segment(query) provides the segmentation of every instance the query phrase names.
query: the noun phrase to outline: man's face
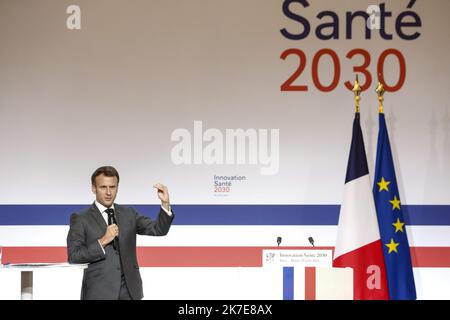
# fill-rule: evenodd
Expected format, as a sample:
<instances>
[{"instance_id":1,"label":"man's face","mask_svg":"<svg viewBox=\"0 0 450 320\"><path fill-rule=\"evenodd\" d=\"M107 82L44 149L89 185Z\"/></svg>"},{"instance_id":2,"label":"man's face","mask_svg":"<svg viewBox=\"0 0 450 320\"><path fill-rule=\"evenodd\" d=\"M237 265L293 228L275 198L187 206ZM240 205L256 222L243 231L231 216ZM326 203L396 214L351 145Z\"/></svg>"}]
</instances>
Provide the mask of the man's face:
<instances>
[{"instance_id":1,"label":"man's face","mask_svg":"<svg viewBox=\"0 0 450 320\"><path fill-rule=\"evenodd\" d=\"M96 196L96 200L101 204L106 207L110 207L113 203L117 195L118 187L117 177L108 177L102 174L97 176L95 180L95 185L92 185L92 191Z\"/></svg>"}]
</instances>

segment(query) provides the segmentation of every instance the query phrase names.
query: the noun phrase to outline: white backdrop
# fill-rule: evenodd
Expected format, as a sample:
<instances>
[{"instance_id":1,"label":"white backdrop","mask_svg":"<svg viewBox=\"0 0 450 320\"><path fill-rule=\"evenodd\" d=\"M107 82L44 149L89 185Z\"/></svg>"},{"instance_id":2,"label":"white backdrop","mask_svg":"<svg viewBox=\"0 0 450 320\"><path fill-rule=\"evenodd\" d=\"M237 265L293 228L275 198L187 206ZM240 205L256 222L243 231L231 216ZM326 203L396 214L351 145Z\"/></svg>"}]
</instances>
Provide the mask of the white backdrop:
<instances>
[{"instance_id":1,"label":"white backdrop","mask_svg":"<svg viewBox=\"0 0 450 320\"><path fill-rule=\"evenodd\" d=\"M407 32L419 31L422 35L414 41L401 40L395 32L395 18L406 10L407 1L388 2L387 6L394 18L386 18L386 30L394 33L393 40L383 40L375 29L371 40L364 39L364 21L354 20L352 40L345 39L345 11L366 10L371 1L344 1L338 6L328 1L312 1L308 8L293 4L290 9L310 20L313 32L304 40L287 40L280 32L284 27L294 33L301 29L300 25L282 14L282 1L215 1L193 0L180 2L154 1L76 1L81 10L81 30L66 29L66 9L71 1L1 1L0 147L4 155L1 160L0 203L85 203L91 198L89 176L95 168L106 163L116 166L123 177L118 201L124 203L147 203L156 201L151 192L151 184L159 179L169 186L175 202L187 204L210 203L288 203L333 204L340 203L350 140L353 114L353 95L342 84L353 79L352 67L362 64L361 55L350 60L344 57L351 49L362 48L370 53L372 60L369 70L374 77L373 85L362 97L362 123L370 168L373 173L377 131L376 65L380 53L389 48L398 49L406 59L406 82L398 92L386 94L386 113L396 160L398 178L403 202L411 204L449 204L450 158L448 86L450 74L446 54L450 48L446 14L450 6L448 1L417 1L412 10L420 16L423 26ZM174 165L170 153L177 143L170 140L175 129L185 128L193 134L195 120L202 121L204 130L215 128L224 133L226 129L279 129L279 171L274 175L261 176L261 164L211 164ZM328 93L319 92L312 82L311 67L314 54L325 47L335 50L341 62L341 79L336 89ZM280 87L298 67L297 56L280 59L281 52L290 48L302 49L307 57L306 69L294 84L309 86L309 92L281 92ZM321 23L330 22L330 18L317 19L316 15L325 10L332 10L340 17L340 40L319 40L314 34L314 27ZM244 175L248 180L237 184L226 197L217 197L212 186L214 175ZM330 56L324 56L319 63L320 82L328 86L333 75ZM386 58L385 79L391 85L397 82L399 69L396 57Z\"/></svg>"}]
</instances>

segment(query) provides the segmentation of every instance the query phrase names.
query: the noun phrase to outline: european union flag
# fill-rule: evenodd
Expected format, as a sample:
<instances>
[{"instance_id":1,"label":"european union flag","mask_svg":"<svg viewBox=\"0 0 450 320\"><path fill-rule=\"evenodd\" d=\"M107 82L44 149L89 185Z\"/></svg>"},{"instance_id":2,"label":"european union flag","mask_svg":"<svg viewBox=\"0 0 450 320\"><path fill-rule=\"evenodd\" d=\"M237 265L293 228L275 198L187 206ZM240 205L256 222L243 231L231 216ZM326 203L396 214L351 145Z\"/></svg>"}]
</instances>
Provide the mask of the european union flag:
<instances>
[{"instance_id":1,"label":"european union flag","mask_svg":"<svg viewBox=\"0 0 450 320\"><path fill-rule=\"evenodd\" d=\"M416 300L416 291L411 261L410 250L407 237L398 188L388 134L384 114L380 112L379 117L379 130L374 185L373 191L383 249L385 260L389 291L389 297L393 300Z\"/></svg>"}]
</instances>

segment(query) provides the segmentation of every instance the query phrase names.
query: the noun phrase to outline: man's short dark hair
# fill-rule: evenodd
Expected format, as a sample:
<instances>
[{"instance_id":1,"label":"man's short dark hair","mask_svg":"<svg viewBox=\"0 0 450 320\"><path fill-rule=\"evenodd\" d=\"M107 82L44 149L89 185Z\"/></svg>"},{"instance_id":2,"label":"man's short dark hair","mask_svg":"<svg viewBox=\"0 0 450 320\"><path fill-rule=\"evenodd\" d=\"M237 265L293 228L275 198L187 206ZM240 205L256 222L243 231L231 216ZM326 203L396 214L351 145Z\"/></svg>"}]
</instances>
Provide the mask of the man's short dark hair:
<instances>
[{"instance_id":1,"label":"man's short dark hair","mask_svg":"<svg viewBox=\"0 0 450 320\"><path fill-rule=\"evenodd\" d=\"M103 166L95 170L91 177L91 181L92 185L96 185L95 184L96 177L103 174L104 175L107 177L117 177L117 183L119 183L119 175L117 171L114 167L110 166Z\"/></svg>"}]
</instances>

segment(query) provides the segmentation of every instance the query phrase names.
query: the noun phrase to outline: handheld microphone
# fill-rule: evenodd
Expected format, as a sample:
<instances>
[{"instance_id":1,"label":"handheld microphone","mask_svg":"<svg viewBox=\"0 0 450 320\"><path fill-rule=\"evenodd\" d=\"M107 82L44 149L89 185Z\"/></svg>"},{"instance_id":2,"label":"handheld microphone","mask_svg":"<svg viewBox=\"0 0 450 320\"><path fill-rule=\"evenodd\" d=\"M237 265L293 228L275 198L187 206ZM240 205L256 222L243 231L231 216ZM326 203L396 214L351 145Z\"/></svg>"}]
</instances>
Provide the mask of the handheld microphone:
<instances>
[{"instance_id":1,"label":"handheld microphone","mask_svg":"<svg viewBox=\"0 0 450 320\"><path fill-rule=\"evenodd\" d=\"M282 241L282 238L281 237L277 237L277 240L278 248L281 243Z\"/></svg>"},{"instance_id":2,"label":"handheld microphone","mask_svg":"<svg viewBox=\"0 0 450 320\"><path fill-rule=\"evenodd\" d=\"M115 213L114 211L111 217L112 223L118 225L117 222Z\"/></svg>"},{"instance_id":3,"label":"handheld microphone","mask_svg":"<svg viewBox=\"0 0 450 320\"><path fill-rule=\"evenodd\" d=\"M314 244L314 239L311 237L308 238L308 239L312 246L315 247Z\"/></svg>"},{"instance_id":4,"label":"handheld microphone","mask_svg":"<svg viewBox=\"0 0 450 320\"><path fill-rule=\"evenodd\" d=\"M118 236L114 236L116 237L113 240L113 248L118 251L119 249L119 245L118 240L119 242ZM113 212L111 218L112 223L117 225L118 226L117 220L116 217L115 212Z\"/></svg>"}]
</instances>

